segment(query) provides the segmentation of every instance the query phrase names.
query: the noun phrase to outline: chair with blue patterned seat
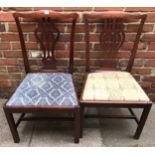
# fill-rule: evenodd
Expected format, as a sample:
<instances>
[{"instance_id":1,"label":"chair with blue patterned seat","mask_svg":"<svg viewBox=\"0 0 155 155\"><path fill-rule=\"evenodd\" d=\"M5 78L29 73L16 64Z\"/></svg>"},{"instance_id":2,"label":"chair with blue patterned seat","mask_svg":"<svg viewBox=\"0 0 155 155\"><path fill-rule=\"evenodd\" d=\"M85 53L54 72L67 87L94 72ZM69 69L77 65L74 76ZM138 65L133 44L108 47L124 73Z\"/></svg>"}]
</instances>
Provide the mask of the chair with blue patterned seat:
<instances>
[{"instance_id":1,"label":"chair with blue patterned seat","mask_svg":"<svg viewBox=\"0 0 155 155\"><path fill-rule=\"evenodd\" d=\"M60 120L62 119L66 120L70 120L74 122L75 132L75 143L79 143L79 129L80 131L79 122L79 106L73 83L72 77L73 69L74 47L75 26L78 15L75 13L62 13L53 11L45 10L41 10L39 11L28 12L14 13L13 15L16 23L21 45L23 57L24 65L26 73L25 77L11 97L4 105L4 109L7 120L15 143L18 143L20 140L17 129L18 126L22 120L52 119ZM61 26L67 22L71 27L71 32L67 35L69 36L65 43L69 45L69 52L67 53L69 56L67 69L60 68L61 60L59 61L57 57L58 50L56 50L57 46L59 40L64 44L64 40L60 37L66 33L60 32ZM32 69L33 60L32 55L36 55L37 54L41 55L37 60L37 68L40 64L44 67L38 71ZM73 115L68 117L64 116L59 117L59 116L54 117L48 116L54 112L58 114L65 112L70 113ZM38 44L35 46L40 48L36 50L28 48L28 41L35 42ZM26 116L27 113L38 114L44 113L49 115L46 116L39 115L40 117L31 116ZM29 25L29 21L34 29L30 32L26 31L26 24ZM20 118L15 122L13 115L15 113L21 113ZM33 33L34 37L31 36Z\"/></svg>"}]
</instances>

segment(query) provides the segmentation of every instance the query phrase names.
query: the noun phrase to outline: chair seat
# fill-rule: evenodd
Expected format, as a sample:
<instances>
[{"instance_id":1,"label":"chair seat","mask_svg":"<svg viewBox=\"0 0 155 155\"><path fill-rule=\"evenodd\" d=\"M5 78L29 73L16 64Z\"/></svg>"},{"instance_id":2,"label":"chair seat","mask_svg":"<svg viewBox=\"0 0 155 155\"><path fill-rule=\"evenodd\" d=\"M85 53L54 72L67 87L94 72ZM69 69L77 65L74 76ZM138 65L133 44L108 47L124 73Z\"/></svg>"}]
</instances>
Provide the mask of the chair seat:
<instances>
[{"instance_id":1,"label":"chair seat","mask_svg":"<svg viewBox=\"0 0 155 155\"><path fill-rule=\"evenodd\" d=\"M140 101L149 102L150 100L138 83L133 77L130 73L126 72L116 71L104 71L102 72L90 73L87 78L82 98L83 101L87 100L90 101L134 101Z\"/></svg>"},{"instance_id":2,"label":"chair seat","mask_svg":"<svg viewBox=\"0 0 155 155\"><path fill-rule=\"evenodd\" d=\"M13 95L7 103L7 106L77 106L78 104L77 98L75 92L73 83L72 76L71 74L61 73L28 73L17 89Z\"/></svg>"}]
</instances>

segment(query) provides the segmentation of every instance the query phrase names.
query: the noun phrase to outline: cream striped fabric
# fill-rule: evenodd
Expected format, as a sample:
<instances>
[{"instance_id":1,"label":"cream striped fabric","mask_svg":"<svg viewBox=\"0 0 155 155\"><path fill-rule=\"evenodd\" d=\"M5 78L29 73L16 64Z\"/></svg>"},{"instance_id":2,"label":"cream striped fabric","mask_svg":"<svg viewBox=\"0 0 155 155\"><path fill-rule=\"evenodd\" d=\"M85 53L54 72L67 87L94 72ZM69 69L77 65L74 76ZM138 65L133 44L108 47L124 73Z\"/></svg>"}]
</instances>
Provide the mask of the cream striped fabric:
<instances>
[{"instance_id":1,"label":"cream striped fabric","mask_svg":"<svg viewBox=\"0 0 155 155\"><path fill-rule=\"evenodd\" d=\"M108 100L115 101L113 100L128 101L144 101L148 102L150 101L148 97L145 93L140 86L132 76L131 74L127 72L115 71L105 71L103 72L92 73L88 74L88 76L87 81L85 86L83 95L82 99L85 100Z\"/></svg>"}]
</instances>

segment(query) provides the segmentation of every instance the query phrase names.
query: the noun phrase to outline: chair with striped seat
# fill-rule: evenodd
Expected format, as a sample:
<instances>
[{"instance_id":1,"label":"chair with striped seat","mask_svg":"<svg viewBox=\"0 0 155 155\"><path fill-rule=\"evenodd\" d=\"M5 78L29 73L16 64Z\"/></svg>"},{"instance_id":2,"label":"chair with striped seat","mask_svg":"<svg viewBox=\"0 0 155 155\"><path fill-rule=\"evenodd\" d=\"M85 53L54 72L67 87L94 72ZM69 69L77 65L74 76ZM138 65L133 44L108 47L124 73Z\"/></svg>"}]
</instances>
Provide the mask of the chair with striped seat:
<instances>
[{"instance_id":1,"label":"chair with striped seat","mask_svg":"<svg viewBox=\"0 0 155 155\"><path fill-rule=\"evenodd\" d=\"M109 12L98 13L84 14L85 27L86 37L86 69L87 75L82 94L80 99L81 113L81 137L82 135L83 128L82 126L84 118L113 118L130 119L134 119L138 126L134 138L138 139L139 138L152 105L151 101L144 91L132 75L131 73L135 58L137 49L144 23L146 18L146 14L135 14L122 12L118 12L108 11ZM103 107L122 108L128 108L131 115L110 115L84 114L85 107L89 108L92 107L99 108ZM139 120L133 110L133 108L142 108L143 110L142 114ZM132 22L136 22L136 28L134 33L129 33L131 32L126 23L132 24ZM130 52L128 53L124 51L124 47L130 49ZM95 40L91 37L89 37L95 33L96 37ZM123 60L119 59L123 53L124 58ZM95 27L95 30L92 28Z\"/></svg>"}]
</instances>

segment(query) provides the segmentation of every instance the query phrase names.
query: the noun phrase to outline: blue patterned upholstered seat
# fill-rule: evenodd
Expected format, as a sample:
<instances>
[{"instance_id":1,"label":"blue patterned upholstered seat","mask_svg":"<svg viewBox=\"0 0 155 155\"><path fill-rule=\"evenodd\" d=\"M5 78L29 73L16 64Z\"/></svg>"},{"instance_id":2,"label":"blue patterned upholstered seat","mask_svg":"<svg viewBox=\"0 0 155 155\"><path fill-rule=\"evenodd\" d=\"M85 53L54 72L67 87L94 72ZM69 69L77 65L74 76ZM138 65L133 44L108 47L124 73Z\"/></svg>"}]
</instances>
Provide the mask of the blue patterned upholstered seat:
<instances>
[{"instance_id":1,"label":"blue patterned upholstered seat","mask_svg":"<svg viewBox=\"0 0 155 155\"><path fill-rule=\"evenodd\" d=\"M77 106L78 104L77 98L75 92L73 84L72 77L70 74L62 73L28 73L25 78L19 86L13 95L7 103L7 106Z\"/></svg>"}]
</instances>

